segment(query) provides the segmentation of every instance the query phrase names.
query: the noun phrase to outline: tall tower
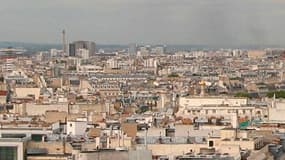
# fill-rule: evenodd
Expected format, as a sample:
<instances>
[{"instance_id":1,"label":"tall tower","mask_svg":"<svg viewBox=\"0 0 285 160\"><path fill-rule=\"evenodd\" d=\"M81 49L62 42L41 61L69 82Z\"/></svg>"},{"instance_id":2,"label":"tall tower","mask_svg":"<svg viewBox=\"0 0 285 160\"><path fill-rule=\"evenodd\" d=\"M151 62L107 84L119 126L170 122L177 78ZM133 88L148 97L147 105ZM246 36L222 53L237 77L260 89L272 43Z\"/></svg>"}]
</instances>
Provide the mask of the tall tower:
<instances>
[{"instance_id":1,"label":"tall tower","mask_svg":"<svg viewBox=\"0 0 285 160\"><path fill-rule=\"evenodd\" d=\"M62 46L63 54L67 54L67 48L66 35L65 30L63 30L62 33Z\"/></svg>"},{"instance_id":2,"label":"tall tower","mask_svg":"<svg viewBox=\"0 0 285 160\"><path fill-rule=\"evenodd\" d=\"M133 43L131 44L129 44L129 46L128 50L129 56L135 56L137 53L137 44Z\"/></svg>"}]
</instances>

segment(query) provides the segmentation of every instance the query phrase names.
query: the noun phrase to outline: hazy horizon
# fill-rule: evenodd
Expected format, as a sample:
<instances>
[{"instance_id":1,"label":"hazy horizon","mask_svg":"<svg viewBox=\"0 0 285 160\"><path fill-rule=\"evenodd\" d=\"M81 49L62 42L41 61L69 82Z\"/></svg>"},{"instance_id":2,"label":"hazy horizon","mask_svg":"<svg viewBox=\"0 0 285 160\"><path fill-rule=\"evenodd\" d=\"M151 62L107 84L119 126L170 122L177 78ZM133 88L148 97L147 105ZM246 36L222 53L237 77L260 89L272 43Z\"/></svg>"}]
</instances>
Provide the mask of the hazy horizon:
<instances>
[{"instance_id":1,"label":"hazy horizon","mask_svg":"<svg viewBox=\"0 0 285 160\"><path fill-rule=\"evenodd\" d=\"M92 40L99 44L126 44L130 43L159 44L192 45L219 46L242 46L246 45L261 46L285 46L284 25L285 9L285 0L205 0L200 1L194 0L116 0L40 0L28 0L22 1L10 0L1 2L0 11L1 28L0 33L0 41L13 42L45 43L58 44L61 42L61 32L64 28L67 33L67 38L69 41L82 40Z\"/></svg>"}]
</instances>

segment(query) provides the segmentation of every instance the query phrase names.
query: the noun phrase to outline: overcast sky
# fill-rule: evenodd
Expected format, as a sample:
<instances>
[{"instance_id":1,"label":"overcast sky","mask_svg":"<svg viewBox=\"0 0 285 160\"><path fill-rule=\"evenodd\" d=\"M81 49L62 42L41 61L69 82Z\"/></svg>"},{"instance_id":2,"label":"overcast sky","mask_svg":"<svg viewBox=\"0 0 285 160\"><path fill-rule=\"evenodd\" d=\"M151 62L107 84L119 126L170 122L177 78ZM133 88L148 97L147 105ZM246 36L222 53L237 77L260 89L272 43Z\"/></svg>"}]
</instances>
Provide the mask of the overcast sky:
<instances>
[{"instance_id":1,"label":"overcast sky","mask_svg":"<svg viewBox=\"0 0 285 160\"><path fill-rule=\"evenodd\" d=\"M181 44L220 45L281 45L285 46L285 0L0 0L0 41L8 41L60 43L60 35L62 29L66 29L68 41L79 40L92 40L102 44L126 44L134 42L140 43Z\"/></svg>"}]
</instances>

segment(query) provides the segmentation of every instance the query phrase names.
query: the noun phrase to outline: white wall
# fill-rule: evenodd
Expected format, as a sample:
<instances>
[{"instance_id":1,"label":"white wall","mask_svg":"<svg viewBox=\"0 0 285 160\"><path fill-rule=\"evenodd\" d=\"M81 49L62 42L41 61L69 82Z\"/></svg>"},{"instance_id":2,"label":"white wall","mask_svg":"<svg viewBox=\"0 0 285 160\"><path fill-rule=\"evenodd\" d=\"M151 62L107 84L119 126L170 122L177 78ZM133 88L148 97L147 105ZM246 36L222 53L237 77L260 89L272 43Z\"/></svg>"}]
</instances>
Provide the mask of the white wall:
<instances>
[{"instance_id":1,"label":"white wall","mask_svg":"<svg viewBox=\"0 0 285 160\"><path fill-rule=\"evenodd\" d=\"M73 136L77 136L84 135L87 128L87 122L83 121L68 121L67 124L67 134L69 134Z\"/></svg>"},{"instance_id":2,"label":"white wall","mask_svg":"<svg viewBox=\"0 0 285 160\"><path fill-rule=\"evenodd\" d=\"M247 99L245 98L231 98L213 97L181 97L179 100L179 105L183 107L192 106L194 107L204 105L222 105L237 106L246 105L247 103Z\"/></svg>"},{"instance_id":3,"label":"white wall","mask_svg":"<svg viewBox=\"0 0 285 160\"><path fill-rule=\"evenodd\" d=\"M274 108L269 108L269 120L272 121L284 121L285 119L285 115L284 117L285 113L285 110L282 110Z\"/></svg>"},{"instance_id":4,"label":"white wall","mask_svg":"<svg viewBox=\"0 0 285 160\"><path fill-rule=\"evenodd\" d=\"M40 88L15 88L15 92L17 96L18 97L22 98L23 97L27 97L27 95L35 95L35 99L39 99L40 93Z\"/></svg>"},{"instance_id":5,"label":"white wall","mask_svg":"<svg viewBox=\"0 0 285 160\"><path fill-rule=\"evenodd\" d=\"M28 115L44 115L46 111L48 111L55 110L60 112L63 111L68 112L68 105L67 103L61 104L51 104L47 105L39 104L28 103L27 105L26 103L26 110L25 110Z\"/></svg>"},{"instance_id":6,"label":"white wall","mask_svg":"<svg viewBox=\"0 0 285 160\"><path fill-rule=\"evenodd\" d=\"M275 105L277 107L273 108L270 107L268 111L269 111L269 120L272 121L284 121L285 119L285 103L283 102L276 102Z\"/></svg>"}]
</instances>

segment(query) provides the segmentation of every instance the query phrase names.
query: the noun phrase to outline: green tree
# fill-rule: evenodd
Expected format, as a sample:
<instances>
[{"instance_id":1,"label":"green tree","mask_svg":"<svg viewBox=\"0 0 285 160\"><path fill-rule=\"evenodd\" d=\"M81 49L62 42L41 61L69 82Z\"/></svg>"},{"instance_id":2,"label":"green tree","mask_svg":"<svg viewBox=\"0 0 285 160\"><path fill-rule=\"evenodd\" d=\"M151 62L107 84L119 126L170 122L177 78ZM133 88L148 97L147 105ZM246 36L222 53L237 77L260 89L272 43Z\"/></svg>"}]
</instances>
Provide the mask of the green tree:
<instances>
[{"instance_id":1,"label":"green tree","mask_svg":"<svg viewBox=\"0 0 285 160\"><path fill-rule=\"evenodd\" d=\"M246 92L238 92L233 96L238 97L249 97L249 94Z\"/></svg>"},{"instance_id":2,"label":"green tree","mask_svg":"<svg viewBox=\"0 0 285 160\"><path fill-rule=\"evenodd\" d=\"M272 91L267 93L267 97L272 98L274 95L275 93L276 98L285 98L285 91L283 90L279 90L281 91Z\"/></svg>"},{"instance_id":3,"label":"green tree","mask_svg":"<svg viewBox=\"0 0 285 160\"><path fill-rule=\"evenodd\" d=\"M168 77L179 77L179 75L175 73L171 73L173 74L168 75Z\"/></svg>"}]
</instances>

